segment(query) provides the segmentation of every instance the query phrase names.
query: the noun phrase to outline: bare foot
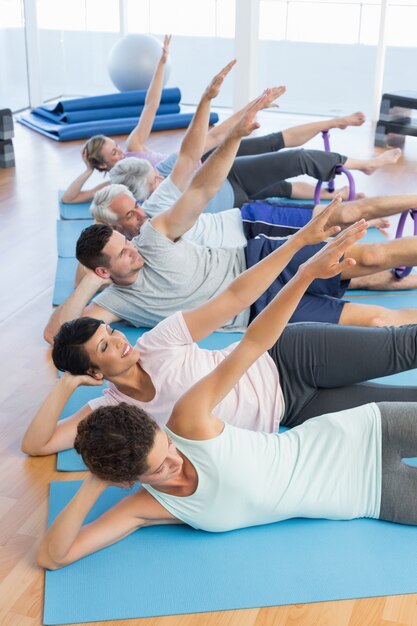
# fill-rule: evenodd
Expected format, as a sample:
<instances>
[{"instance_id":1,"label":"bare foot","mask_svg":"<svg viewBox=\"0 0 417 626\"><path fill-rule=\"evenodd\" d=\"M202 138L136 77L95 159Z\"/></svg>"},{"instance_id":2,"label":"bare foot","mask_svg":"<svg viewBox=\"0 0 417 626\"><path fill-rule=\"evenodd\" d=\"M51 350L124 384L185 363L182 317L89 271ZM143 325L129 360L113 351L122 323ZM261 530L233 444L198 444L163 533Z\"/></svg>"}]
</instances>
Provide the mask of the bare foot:
<instances>
[{"instance_id":1,"label":"bare foot","mask_svg":"<svg viewBox=\"0 0 417 626\"><path fill-rule=\"evenodd\" d=\"M375 218L373 219L368 220L368 223L369 227L373 228L377 228L384 236L388 237L388 234L384 230L390 227L390 222L388 219L384 218Z\"/></svg>"},{"instance_id":2,"label":"bare foot","mask_svg":"<svg viewBox=\"0 0 417 626\"><path fill-rule=\"evenodd\" d=\"M400 280L395 279L395 278L390 270L386 270L367 276L355 278L350 281L349 289L362 289L373 290L390 291L409 290L417 288L417 274L413 273Z\"/></svg>"},{"instance_id":3,"label":"bare foot","mask_svg":"<svg viewBox=\"0 0 417 626\"><path fill-rule=\"evenodd\" d=\"M345 116L337 118L335 127L341 129L345 129L349 126L360 126L365 122L366 118L365 114L362 112L355 112L355 113Z\"/></svg>"},{"instance_id":4,"label":"bare foot","mask_svg":"<svg viewBox=\"0 0 417 626\"><path fill-rule=\"evenodd\" d=\"M388 150L373 159L370 159L367 166L362 170L365 174L371 174L377 169L386 165L394 164L398 161L402 154L401 148L396 148L394 149Z\"/></svg>"}]
</instances>

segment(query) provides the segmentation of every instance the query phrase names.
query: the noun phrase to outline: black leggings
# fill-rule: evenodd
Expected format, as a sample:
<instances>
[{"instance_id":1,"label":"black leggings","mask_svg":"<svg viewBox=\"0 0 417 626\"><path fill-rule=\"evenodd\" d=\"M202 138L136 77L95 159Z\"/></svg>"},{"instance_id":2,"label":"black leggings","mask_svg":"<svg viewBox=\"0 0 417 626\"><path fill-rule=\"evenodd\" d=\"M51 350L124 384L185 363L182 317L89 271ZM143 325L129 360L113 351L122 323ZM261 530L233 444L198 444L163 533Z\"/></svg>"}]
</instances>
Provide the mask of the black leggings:
<instances>
[{"instance_id":1,"label":"black leggings","mask_svg":"<svg viewBox=\"0 0 417 626\"><path fill-rule=\"evenodd\" d=\"M250 200L262 199L270 197L291 197L292 191L292 185L284 179L306 174L318 180L328 181L334 177L336 167L346 161L347 157L337 153L317 150L291 149L280 152L284 147L283 134L279 132L259 137L249 138L242 141L238 152L227 178L232 186L234 193L234 207L240 207ZM207 152L203 157L204 161L211 152Z\"/></svg>"},{"instance_id":2,"label":"black leggings","mask_svg":"<svg viewBox=\"0 0 417 626\"><path fill-rule=\"evenodd\" d=\"M397 373L417 367L417 325L408 325L400 327L355 327L303 322L287 326L282 336L269 352L277 367L285 403L285 414L281 425L293 427L315 416L358 406L371 402L396 401L417 402L417 387L406 387L364 382L372 379Z\"/></svg>"}]
</instances>

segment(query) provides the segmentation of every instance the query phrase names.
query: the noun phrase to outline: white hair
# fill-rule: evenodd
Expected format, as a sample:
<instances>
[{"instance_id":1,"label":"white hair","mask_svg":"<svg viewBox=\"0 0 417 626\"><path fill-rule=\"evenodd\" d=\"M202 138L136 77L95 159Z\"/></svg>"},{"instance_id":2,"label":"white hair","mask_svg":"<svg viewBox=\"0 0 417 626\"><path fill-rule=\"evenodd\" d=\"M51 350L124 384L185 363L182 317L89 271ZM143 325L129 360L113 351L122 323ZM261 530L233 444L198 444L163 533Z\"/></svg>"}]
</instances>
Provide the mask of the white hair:
<instances>
[{"instance_id":1,"label":"white hair","mask_svg":"<svg viewBox=\"0 0 417 626\"><path fill-rule=\"evenodd\" d=\"M154 171L151 165L147 160L134 157L126 157L115 164L110 171L109 174L112 183L119 183L128 187L133 194L136 200L140 201L148 197L150 193L150 185L148 181L149 175Z\"/></svg>"},{"instance_id":2,"label":"white hair","mask_svg":"<svg viewBox=\"0 0 417 626\"><path fill-rule=\"evenodd\" d=\"M98 222L113 225L117 224L118 220L118 216L110 209L111 202L118 196L123 194L128 196L135 201L134 197L130 190L126 186L119 184L110 184L96 192L90 207L90 213Z\"/></svg>"}]
</instances>

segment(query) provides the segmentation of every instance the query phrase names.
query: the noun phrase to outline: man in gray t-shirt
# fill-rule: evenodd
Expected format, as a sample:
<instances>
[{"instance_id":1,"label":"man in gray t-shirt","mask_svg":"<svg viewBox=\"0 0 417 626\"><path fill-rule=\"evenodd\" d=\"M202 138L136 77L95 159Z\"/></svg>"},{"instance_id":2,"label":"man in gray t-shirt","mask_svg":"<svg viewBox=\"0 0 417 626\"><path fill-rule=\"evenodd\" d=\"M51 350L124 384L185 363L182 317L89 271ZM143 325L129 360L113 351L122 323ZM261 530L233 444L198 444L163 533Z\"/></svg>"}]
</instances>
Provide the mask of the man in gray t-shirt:
<instances>
[{"instance_id":1,"label":"man in gray t-shirt","mask_svg":"<svg viewBox=\"0 0 417 626\"><path fill-rule=\"evenodd\" d=\"M121 319L130 321L134 325L152 326L177 310L191 308L204 302L227 287L246 267L243 247L223 249L196 246L180 237L191 228L226 177L243 137L248 136L258 125L255 121L256 113L264 107L269 95L267 90L231 129L223 142L196 174L188 188L171 209L143 224L140 235L132 242L106 224L94 225L84 230L77 243L77 259L89 269L73 294L53 313L44 333L46 339L52 343L54 335L63 322L84 314L109 322ZM217 94L224 78L233 66L232 62L215 77L204 93L183 142L188 145L191 160L200 154L206 137L211 101ZM250 313L246 310L224 326L229 330L240 330L246 327ZM88 305L99 287L107 283L111 285ZM188 167L184 167L184 176L189 177ZM177 169L176 175L181 179L181 171Z\"/></svg>"},{"instance_id":2,"label":"man in gray t-shirt","mask_svg":"<svg viewBox=\"0 0 417 626\"><path fill-rule=\"evenodd\" d=\"M141 233L132 243L143 258L144 263L135 280L131 285L119 285L114 283L95 298L93 303L136 326L153 327L160 321L180 309L191 309L206 301L227 287L246 268L243 248L215 248L201 247L182 239L174 242L155 227L152 220L145 223L142 228ZM245 330L249 316L247 309L224 326L228 330ZM111 234L124 246L126 240L118 233Z\"/></svg>"}]
</instances>

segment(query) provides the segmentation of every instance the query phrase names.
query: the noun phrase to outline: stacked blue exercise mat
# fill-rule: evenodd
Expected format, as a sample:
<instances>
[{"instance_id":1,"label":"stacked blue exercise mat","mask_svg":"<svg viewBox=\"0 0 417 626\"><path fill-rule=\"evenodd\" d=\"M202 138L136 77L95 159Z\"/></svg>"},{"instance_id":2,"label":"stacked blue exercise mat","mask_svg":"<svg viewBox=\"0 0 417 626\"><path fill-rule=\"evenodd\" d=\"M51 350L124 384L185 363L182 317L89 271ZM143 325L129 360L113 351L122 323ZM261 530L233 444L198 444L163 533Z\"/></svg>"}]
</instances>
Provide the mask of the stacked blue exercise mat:
<instances>
[{"instance_id":1,"label":"stacked blue exercise mat","mask_svg":"<svg viewBox=\"0 0 417 626\"><path fill-rule=\"evenodd\" d=\"M20 123L56 141L66 141L90 137L96 134L128 134L135 128L144 106L147 90L138 90L76 99L62 100L56 103L35 108L29 113L25 113L17 118ZM151 131L181 128L187 128L194 114L191 113L180 113L181 91L177 88L167 88L162 91L161 102ZM218 116L215 112L210 114L210 124L218 122Z\"/></svg>"}]
</instances>

